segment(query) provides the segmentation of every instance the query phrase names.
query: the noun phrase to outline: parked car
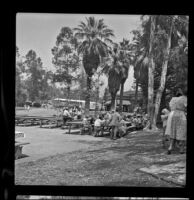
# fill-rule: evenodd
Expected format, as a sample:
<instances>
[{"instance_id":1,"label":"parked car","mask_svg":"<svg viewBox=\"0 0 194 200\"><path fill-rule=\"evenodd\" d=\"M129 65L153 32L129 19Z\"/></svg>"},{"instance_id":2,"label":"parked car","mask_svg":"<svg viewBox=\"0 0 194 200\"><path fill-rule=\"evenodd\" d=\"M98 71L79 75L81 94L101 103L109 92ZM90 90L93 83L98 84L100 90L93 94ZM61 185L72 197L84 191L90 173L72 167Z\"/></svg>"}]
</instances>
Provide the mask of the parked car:
<instances>
[{"instance_id":1,"label":"parked car","mask_svg":"<svg viewBox=\"0 0 194 200\"><path fill-rule=\"evenodd\" d=\"M38 102L33 102L32 105L34 107L41 107L41 104Z\"/></svg>"},{"instance_id":2,"label":"parked car","mask_svg":"<svg viewBox=\"0 0 194 200\"><path fill-rule=\"evenodd\" d=\"M32 106L32 102L31 101L27 101L26 100L25 105L30 106Z\"/></svg>"}]
</instances>

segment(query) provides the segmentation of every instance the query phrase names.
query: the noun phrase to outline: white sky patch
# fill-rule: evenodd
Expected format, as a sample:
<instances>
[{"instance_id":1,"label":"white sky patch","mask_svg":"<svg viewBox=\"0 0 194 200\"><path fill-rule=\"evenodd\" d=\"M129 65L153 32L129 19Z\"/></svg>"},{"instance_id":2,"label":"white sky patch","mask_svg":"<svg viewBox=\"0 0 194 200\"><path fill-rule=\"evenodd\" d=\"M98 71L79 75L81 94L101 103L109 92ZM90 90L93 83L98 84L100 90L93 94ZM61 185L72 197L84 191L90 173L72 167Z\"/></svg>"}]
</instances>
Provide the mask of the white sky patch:
<instances>
[{"instance_id":1,"label":"white sky patch","mask_svg":"<svg viewBox=\"0 0 194 200\"><path fill-rule=\"evenodd\" d=\"M16 44L19 49L20 56L25 56L30 49L34 50L41 59L43 63L43 69L53 70L54 68L52 61L53 54L52 56L51 50L55 45L57 35L60 33L61 28L67 26L71 28L77 27L81 21L86 21L86 17L94 16L97 19L104 19L104 23L111 29L113 30L115 35L116 36L111 39L115 42L121 42L124 38L130 40L132 39L131 31L140 27L140 15L122 15L114 14L116 15L102 14L62 14L32 13L18 13L16 17ZM125 83L124 88L125 91L130 89L132 85L133 81L133 72L132 67L129 71L129 76ZM100 96L104 91L104 89L107 85L107 79L105 75L100 78L105 82L104 86L100 88Z\"/></svg>"}]
</instances>

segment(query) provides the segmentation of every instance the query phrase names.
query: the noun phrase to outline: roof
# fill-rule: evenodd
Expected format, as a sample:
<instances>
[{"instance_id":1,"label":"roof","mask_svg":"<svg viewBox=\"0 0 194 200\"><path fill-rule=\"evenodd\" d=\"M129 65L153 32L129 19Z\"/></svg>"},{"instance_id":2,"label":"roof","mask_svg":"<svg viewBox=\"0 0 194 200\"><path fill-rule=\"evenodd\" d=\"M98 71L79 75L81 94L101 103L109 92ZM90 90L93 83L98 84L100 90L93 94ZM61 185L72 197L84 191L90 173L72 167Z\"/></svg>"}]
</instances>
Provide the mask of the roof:
<instances>
[{"instance_id":1,"label":"roof","mask_svg":"<svg viewBox=\"0 0 194 200\"><path fill-rule=\"evenodd\" d=\"M128 91L124 91L123 94L123 100L128 100L130 98L135 98L135 90L133 91L134 90L130 90ZM142 97L142 91L138 91L138 98ZM118 92L116 96L116 98L120 98L120 92ZM108 95L108 100L112 99L111 98L110 92Z\"/></svg>"},{"instance_id":2,"label":"roof","mask_svg":"<svg viewBox=\"0 0 194 200\"><path fill-rule=\"evenodd\" d=\"M131 105L131 102L128 100L123 100L122 103L123 101L123 105ZM111 101L108 101L104 104L107 105L111 104ZM120 103L120 102L121 101L117 100L117 105Z\"/></svg>"}]
</instances>

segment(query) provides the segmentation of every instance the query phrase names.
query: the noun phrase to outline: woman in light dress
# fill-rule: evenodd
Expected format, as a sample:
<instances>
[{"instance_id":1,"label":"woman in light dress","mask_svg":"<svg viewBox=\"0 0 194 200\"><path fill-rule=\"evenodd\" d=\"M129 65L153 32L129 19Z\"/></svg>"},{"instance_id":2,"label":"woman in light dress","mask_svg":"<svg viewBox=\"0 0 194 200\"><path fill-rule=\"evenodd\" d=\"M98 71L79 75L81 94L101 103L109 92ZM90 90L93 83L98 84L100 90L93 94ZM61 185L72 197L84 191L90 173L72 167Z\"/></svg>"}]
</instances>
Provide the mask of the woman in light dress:
<instances>
[{"instance_id":1,"label":"woman in light dress","mask_svg":"<svg viewBox=\"0 0 194 200\"><path fill-rule=\"evenodd\" d=\"M170 146L169 146L167 154L171 154L171 152L174 148L176 143L179 144L180 152L180 153L184 153L184 149L185 145L187 130L187 122L185 112L186 112L187 104L187 100L186 93L184 94L180 94L182 93L178 92L177 97L173 97L171 101L170 100L170 105L171 113L170 113L168 118L166 130L165 135L169 135L170 137Z\"/></svg>"}]
</instances>

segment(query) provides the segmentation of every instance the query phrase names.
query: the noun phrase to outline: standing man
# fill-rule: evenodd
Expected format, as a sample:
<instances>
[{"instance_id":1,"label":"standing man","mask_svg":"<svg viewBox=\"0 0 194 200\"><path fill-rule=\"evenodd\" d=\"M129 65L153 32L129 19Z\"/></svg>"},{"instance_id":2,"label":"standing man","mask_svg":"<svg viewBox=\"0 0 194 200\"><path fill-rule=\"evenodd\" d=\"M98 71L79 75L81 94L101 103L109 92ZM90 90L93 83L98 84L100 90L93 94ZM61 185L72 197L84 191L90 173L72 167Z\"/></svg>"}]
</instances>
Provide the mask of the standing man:
<instances>
[{"instance_id":1,"label":"standing man","mask_svg":"<svg viewBox=\"0 0 194 200\"><path fill-rule=\"evenodd\" d=\"M114 140L117 139L116 137L118 130L118 129L120 125L121 116L120 115L118 112L118 108L116 108L116 111L112 110L112 114L110 123L109 125L111 126L112 130L110 136L110 138Z\"/></svg>"},{"instance_id":2,"label":"standing man","mask_svg":"<svg viewBox=\"0 0 194 200\"><path fill-rule=\"evenodd\" d=\"M71 118L70 113L69 113L67 108L65 108L63 112L63 120L64 126L66 124L67 120Z\"/></svg>"}]
</instances>

